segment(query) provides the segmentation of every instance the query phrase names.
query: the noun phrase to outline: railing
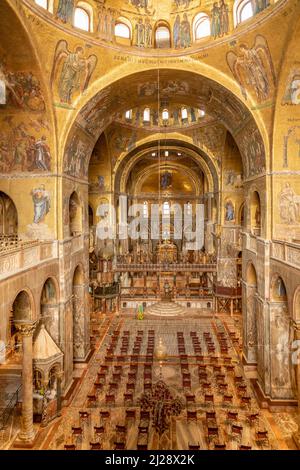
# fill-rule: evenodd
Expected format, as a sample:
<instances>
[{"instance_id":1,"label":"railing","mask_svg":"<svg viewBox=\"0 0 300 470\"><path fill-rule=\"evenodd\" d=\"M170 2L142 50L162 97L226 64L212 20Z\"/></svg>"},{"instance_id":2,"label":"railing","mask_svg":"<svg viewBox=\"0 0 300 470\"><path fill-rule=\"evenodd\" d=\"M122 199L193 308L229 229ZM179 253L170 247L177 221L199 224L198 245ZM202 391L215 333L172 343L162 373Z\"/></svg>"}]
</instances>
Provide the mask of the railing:
<instances>
[{"instance_id":1,"label":"railing","mask_svg":"<svg viewBox=\"0 0 300 470\"><path fill-rule=\"evenodd\" d=\"M216 296L233 297L240 297L242 294L242 290L241 286L235 287L229 287L217 285L215 283L214 288L214 293Z\"/></svg>"},{"instance_id":2,"label":"railing","mask_svg":"<svg viewBox=\"0 0 300 470\"><path fill-rule=\"evenodd\" d=\"M0 254L9 252L13 252L14 250L29 246L34 246L40 242L37 240L33 240L25 241L18 238L18 235L0 235Z\"/></svg>"},{"instance_id":3,"label":"railing","mask_svg":"<svg viewBox=\"0 0 300 470\"><path fill-rule=\"evenodd\" d=\"M280 241L273 241L271 247L271 258L282 261L290 265L294 266L298 268L300 267L300 243L295 243Z\"/></svg>"},{"instance_id":4,"label":"railing","mask_svg":"<svg viewBox=\"0 0 300 470\"><path fill-rule=\"evenodd\" d=\"M21 386L19 386L19 388L10 396L9 401L5 407L1 412L0 410L0 431L4 429L15 407L19 400L19 396L21 388Z\"/></svg>"},{"instance_id":5,"label":"railing","mask_svg":"<svg viewBox=\"0 0 300 470\"><path fill-rule=\"evenodd\" d=\"M139 272L143 271L146 272L157 272L158 275L160 271L177 272L186 272L184 271L193 272L197 272L201 271L208 272L212 272L216 271L216 263L195 264L193 263L117 263L113 270L116 272L127 272L125 271L134 272L132 271Z\"/></svg>"},{"instance_id":6,"label":"railing","mask_svg":"<svg viewBox=\"0 0 300 470\"><path fill-rule=\"evenodd\" d=\"M121 297L131 299L135 297L150 298L160 299L163 295L163 291L158 288L154 287L149 287L136 286L132 287L121 287ZM194 299L203 299L208 297L212 297L212 289L205 287L196 287L182 288L178 287L173 291L172 296L173 299L183 298Z\"/></svg>"},{"instance_id":7,"label":"railing","mask_svg":"<svg viewBox=\"0 0 300 470\"><path fill-rule=\"evenodd\" d=\"M118 295L119 291L119 285L118 283L114 283L114 284L109 286L105 286L97 287L94 292L94 296L95 298L100 297L105 297L114 295Z\"/></svg>"},{"instance_id":8,"label":"railing","mask_svg":"<svg viewBox=\"0 0 300 470\"><path fill-rule=\"evenodd\" d=\"M48 241L41 241L35 240L33 241L29 241L19 242L18 244L0 252L0 280L3 279L20 271L36 265L43 261L57 257L57 243L50 240Z\"/></svg>"},{"instance_id":9,"label":"railing","mask_svg":"<svg viewBox=\"0 0 300 470\"><path fill-rule=\"evenodd\" d=\"M75 233L71 239L71 254L73 254L78 251L82 250L84 246L84 238L83 234L79 233Z\"/></svg>"}]
</instances>

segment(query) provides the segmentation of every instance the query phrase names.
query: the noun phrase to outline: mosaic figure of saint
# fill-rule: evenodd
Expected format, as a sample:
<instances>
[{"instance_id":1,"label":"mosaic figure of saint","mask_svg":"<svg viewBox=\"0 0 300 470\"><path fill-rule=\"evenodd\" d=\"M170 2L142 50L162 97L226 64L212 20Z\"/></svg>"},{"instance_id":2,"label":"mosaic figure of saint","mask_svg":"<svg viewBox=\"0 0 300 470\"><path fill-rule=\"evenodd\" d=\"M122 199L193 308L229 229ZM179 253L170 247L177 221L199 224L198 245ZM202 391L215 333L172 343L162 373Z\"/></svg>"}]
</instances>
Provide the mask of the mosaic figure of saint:
<instances>
[{"instance_id":1,"label":"mosaic figure of saint","mask_svg":"<svg viewBox=\"0 0 300 470\"><path fill-rule=\"evenodd\" d=\"M164 172L161 177L161 188L164 190L168 188L172 185L172 177L171 173L167 171L168 172Z\"/></svg>"},{"instance_id":2,"label":"mosaic figure of saint","mask_svg":"<svg viewBox=\"0 0 300 470\"><path fill-rule=\"evenodd\" d=\"M211 36L215 39L220 36L221 29L220 28L220 9L216 1L213 5L213 8L211 12Z\"/></svg>"},{"instance_id":3,"label":"mosaic figure of saint","mask_svg":"<svg viewBox=\"0 0 300 470\"><path fill-rule=\"evenodd\" d=\"M280 198L279 202L280 216L283 222L289 224L293 224L298 223L299 211L299 205L296 193L290 185L289 183L286 183L280 194L279 198Z\"/></svg>"},{"instance_id":4,"label":"mosaic figure of saint","mask_svg":"<svg viewBox=\"0 0 300 470\"><path fill-rule=\"evenodd\" d=\"M190 23L188 20L187 14L185 13L184 12L183 19L181 22L181 47L186 48L191 46L191 30Z\"/></svg>"},{"instance_id":5,"label":"mosaic figure of saint","mask_svg":"<svg viewBox=\"0 0 300 470\"><path fill-rule=\"evenodd\" d=\"M138 22L135 27L136 39L136 46L139 47L144 47L145 43L145 25L143 24L143 20L140 18L138 21Z\"/></svg>"},{"instance_id":6,"label":"mosaic figure of saint","mask_svg":"<svg viewBox=\"0 0 300 470\"><path fill-rule=\"evenodd\" d=\"M34 218L33 222L36 224L43 222L50 209L50 197L49 192L45 190L45 187L46 186L42 185L38 188L36 188L31 191L32 198L34 206Z\"/></svg>"},{"instance_id":7,"label":"mosaic figure of saint","mask_svg":"<svg viewBox=\"0 0 300 470\"><path fill-rule=\"evenodd\" d=\"M173 29L173 44L175 49L181 48L180 47L181 42L180 39L180 35L181 27L180 16L178 15L177 14Z\"/></svg>"},{"instance_id":8,"label":"mosaic figure of saint","mask_svg":"<svg viewBox=\"0 0 300 470\"><path fill-rule=\"evenodd\" d=\"M231 201L227 201L225 205L225 220L228 221L233 221L235 217L234 211L234 207Z\"/></svg>"},{"instance_id":9,"label":"mosaic figure of saint","mask_svg":"<svg viewBox=\"0 0 300 470\"><path fill-rule=\"evenodd\" d=\"M221 0L219 4L220 25L220 35L222 36L226 34L228 34L229 28L229 19L228 6L225 2L224 0Z\"/></svg>"},{"instance_id":10,"label":"mosaic figure of saint","mask_svg":"<svg viewBox=\"0 0 300 470\"><path fill-rule=\"evenodd\" d=\"M49 171L50 169L50 159L51 159L49 146L47 145L46 138L45 136L42 136L41 139L36 142L34 148L35 146L35 164L36 168L40 170Z\"/></svg>"},{"instance_id":11,"label":"mosaic figure of saint","mask_svg":"<svg viewBox=\"0 0 300 470\"><path fill-rule=\"evenodd\" d=\"M149 19L147 17L145 20L145 47L152 47L152 29L153 29Z\"/></svg>"},{"instance_id":12,"label":"mosaic figure of saint","mask_svg":"<svg viewBox=\"0 0 300 470\"><path fill-rule=\"evenodd\" d=\"M74 0L59 0L58 8L56 14L57 18L58 18L65 23L72 23L73 18L74 6Z\"/></svg>"}]
</instances>

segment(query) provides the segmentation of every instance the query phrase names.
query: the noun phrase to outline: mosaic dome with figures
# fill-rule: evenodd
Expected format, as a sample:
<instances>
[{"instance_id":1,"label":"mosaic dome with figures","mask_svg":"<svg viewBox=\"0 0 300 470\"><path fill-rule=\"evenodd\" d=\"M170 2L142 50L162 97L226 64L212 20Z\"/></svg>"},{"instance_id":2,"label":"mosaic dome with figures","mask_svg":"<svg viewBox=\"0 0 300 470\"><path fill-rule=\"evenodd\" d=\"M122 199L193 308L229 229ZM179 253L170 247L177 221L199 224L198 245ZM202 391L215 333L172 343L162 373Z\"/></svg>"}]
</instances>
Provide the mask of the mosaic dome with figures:
<instances>
[{"instance_id":1,"label":"mosaic dome with figures","mask_svg":"<svg viewBox=\"0 0 300 470\"><path fill-rule=\"evenodd\" d=\"M274 1L266 0L220 0L216 2L209 0L202 2L198 0L166 0L162 2L155 0L129 0L125 2L118 0L65 1L43 0L22 0L25 4L32 8L35 14L40 15L52 23L56 23L58 27L79 35L86 33L95 41L116 49L122 45L126 51L129 47L138 48L140 53L153 54L152 49L159 49L158 53L165 54L161 49L171 49L182 53L187 48L189 53L191 49L198 50L220 39L227 39L233 34L239 34L243 31L243 27L252 27L256 20L265 21L273 13Z\"/></svg>"}]
</instances>

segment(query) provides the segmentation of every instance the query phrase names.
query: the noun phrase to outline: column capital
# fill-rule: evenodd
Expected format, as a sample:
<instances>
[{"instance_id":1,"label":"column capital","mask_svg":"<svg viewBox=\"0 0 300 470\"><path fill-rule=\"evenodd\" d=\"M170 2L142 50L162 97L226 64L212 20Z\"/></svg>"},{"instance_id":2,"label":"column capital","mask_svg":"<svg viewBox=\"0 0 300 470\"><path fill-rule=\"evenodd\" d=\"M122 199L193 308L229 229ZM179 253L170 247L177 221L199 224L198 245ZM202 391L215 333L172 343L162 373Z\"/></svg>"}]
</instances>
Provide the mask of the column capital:
<instances>
[{"instance_id":1,"label":"column capital","mask_svg":"<svg viewBox=\"0 0 300 470\"><path fill-rule=\"evenodd\" d=\"M14 323L19 333L23 336L32 336L36 327L37 322L35 321L27 321L29 322L23 321L15 321Z\"/></svg>"}]
</instances>

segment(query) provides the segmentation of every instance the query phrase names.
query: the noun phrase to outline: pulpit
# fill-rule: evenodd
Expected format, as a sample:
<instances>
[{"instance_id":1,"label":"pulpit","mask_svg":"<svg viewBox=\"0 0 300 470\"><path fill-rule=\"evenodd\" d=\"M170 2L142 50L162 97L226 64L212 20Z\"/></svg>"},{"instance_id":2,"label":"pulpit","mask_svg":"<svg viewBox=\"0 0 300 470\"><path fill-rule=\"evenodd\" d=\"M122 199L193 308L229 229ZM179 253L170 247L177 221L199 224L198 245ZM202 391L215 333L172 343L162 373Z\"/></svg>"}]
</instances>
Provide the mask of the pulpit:
<instances>
[{"instance_id":1,"label":"pulpit","mask_svg":"<svg viewBox=\"0 0 300 470\"><path fill-rule=\"evenodd\" d=\"M157 262L164 263L172 263L177 262L177 247L175 243L169 240L163 240L165 241L159 243L157 246L156 250Z\"/></svg>"}]
</instances>

